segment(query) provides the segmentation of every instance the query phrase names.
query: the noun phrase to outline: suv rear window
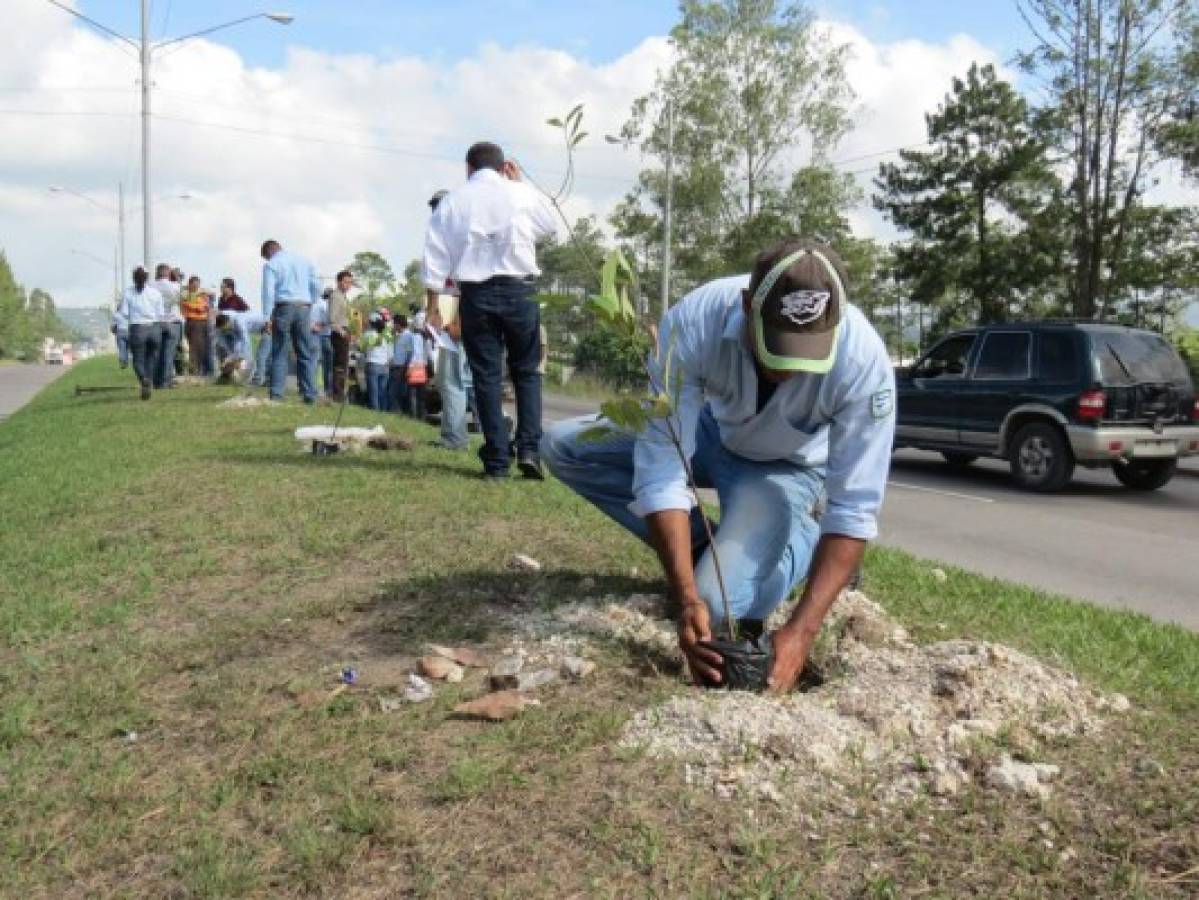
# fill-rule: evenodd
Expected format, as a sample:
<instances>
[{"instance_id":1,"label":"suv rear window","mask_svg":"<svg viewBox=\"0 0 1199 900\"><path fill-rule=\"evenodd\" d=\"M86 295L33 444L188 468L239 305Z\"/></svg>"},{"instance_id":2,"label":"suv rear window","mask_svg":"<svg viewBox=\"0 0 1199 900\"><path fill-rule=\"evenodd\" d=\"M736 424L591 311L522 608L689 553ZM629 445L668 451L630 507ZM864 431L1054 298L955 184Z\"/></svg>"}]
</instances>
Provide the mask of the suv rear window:
<instances>
[{"instance_id":1,"label":"suv rear window","mask_svg":"<svg viewBox=\"0 0 1199 900\"><path fill-rule=\"evenodd\" d=\"M1024 380L1030 378L1031 332L997 332L986 333L974 374L975 379L984 380Z\"/></svg>"},{"instance_id":2,"label":"suv rear window","mask_svg":"<svg viewBox=\"0 0 1199 900\"><path fill-rule=\"evenodd\" d=\"M1176 383L1186 384L1189 380L1189 375L1179 355L1161 336L1146 332L1097 331L1090 334L1098 369L1100 381L1105 384Z\"/></svg>"},{"instance_id":3,"label":"suv rear window","mask_svg":"<svg viewBox=\"0 0 1199 900\"><path fill-rule=\"evenodd\" d=\"M1038 374L1042 380L1051 383L1075 383L1078 379L1078 358L1074 333L1062 331L1042 331L1039 337L1039 359Z\"/></svg>"}]
</instances>

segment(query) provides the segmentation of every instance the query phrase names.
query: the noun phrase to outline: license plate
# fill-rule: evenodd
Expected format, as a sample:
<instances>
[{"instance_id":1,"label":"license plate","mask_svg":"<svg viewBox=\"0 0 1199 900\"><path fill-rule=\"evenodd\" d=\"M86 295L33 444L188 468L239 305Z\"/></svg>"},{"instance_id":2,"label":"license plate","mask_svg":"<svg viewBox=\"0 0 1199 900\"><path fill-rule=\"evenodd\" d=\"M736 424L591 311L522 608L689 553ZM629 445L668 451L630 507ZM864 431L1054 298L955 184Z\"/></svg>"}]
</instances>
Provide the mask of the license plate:
<instances>
[{"instance_id":1,"label":"license plate","mask_svg":"<svg viewBox=\"0 0 1199 900\"><path fill-rule=\"evenodd\" d=\"M1158 440L1139 440L1135 442L1133 457L1172 457L1178 455L1178 444L1176 440L1170 439L1162 439Z\"/></svg>"}]
</instances>

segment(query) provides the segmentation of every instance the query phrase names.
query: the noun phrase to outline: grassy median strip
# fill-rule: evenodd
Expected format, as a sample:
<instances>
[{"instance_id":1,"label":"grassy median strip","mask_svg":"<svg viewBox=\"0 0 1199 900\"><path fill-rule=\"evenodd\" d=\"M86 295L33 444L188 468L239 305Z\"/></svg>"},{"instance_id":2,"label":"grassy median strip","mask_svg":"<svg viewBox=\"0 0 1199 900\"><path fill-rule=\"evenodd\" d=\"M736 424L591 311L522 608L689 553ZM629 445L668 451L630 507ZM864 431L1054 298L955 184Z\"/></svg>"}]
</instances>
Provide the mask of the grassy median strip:
<instances>
[{"instance_id":1,"label":"grassy median strip","mask_svg":"<svg viewBox=\"0 0 1199 900\"><path fill-rule=\"evenodd\" d=\"M1193 634L956 571L941 583L928 564L892 550L871 552L867 590L924 641L964 636L1005 641L1133 698L1134 710L1092 742L1052 749L1067 775L1045 807L973 789L954 799L882 807L863 798L852 815L814 819L759 805L753 813L686 787L676 767L615 749L629 715L686 687L615 645L585 685L547 688L541 705L504 724L457 721L448 712L474 690L469 682L442 688L432 702L384 714L370 690L336 690L335 671L351 660L368 673L402 669L430 641L504 646L496 608L550 607L585 596L657 590L651 556L557 484L482 483L475 458L425 447L433 430L351 408L348 425L385 424L418 440L416 451L310 456L291 437L297 425L331 423L329 408L221 409L232 389L180 388L143 403L129 390L76 396L76 385L131 385L110 358L83 362L0 429L0 896L565 896L1024 896L1193 896L1199 852L1199 639ZM506 568L513 553L531 554L547 567L539 576L517 575Z\"/></svg>"}]
</instances>

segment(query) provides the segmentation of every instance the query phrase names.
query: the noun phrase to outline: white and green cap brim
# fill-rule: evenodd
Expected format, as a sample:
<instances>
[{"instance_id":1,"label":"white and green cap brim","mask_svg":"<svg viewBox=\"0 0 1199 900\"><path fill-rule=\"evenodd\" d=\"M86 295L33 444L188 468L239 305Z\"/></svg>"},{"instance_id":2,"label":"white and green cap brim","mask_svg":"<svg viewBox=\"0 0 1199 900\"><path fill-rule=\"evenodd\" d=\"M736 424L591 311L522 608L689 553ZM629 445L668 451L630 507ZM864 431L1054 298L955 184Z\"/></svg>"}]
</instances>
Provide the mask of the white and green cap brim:
<instances>
[{"instance_id":1,"label":"white and green cap brim","mask_svg":"<svg viewBox=\"0 0 1199 900\"><path fill-rule=\"evenodd\" d=\"M758 359L766 367L772 370L824 374L831 370L836 360L842 305L845 294L843 282L836 268L818 248L804 248L787 255L775 265L757 287L752 298L752 332ZM826 277L814 283L789 271L798 262L809 254L815 259Z\"/></svg>"}]
</instances>

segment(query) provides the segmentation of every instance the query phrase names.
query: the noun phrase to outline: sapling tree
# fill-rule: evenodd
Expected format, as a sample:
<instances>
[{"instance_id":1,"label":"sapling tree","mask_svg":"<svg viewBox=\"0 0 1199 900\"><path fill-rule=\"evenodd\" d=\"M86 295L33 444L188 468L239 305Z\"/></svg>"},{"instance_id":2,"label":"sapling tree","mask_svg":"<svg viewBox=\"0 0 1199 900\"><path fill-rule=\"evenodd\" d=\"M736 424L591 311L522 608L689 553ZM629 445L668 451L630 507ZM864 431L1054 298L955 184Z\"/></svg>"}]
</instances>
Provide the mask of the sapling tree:
<instances>
[{"instance_id":1,"label":"sapling tree","mask_svg":"<svg viewBox=\"0 0 1199 900\"><path fill-rule=\"evenodd\" d=\"M708 542L720 591L727 634L730 641L737 642L738 632L714 538L714 529L700 498L693 467L685 449L678 409L682 378L674 363L675 340L673 335L666 349L661 346L656 329L638 318L632 297L637 288L635 272L622 252L618 249L611 252L599 266L593 259L588 261L599 274L599 292L589 298L589 306L602 325L630 344L640 345L648 335L651 350L643 360L649 383L644 391L624 395L601 405L602 420L582 433L579 438L588 441L601 441L615 434L640 434L653 427L661 428L679 457ZM586 257L591 256L578 240L562 205L573 186L575 174L574 152L587 135L583 128L583 105L577 105L564 117L547 119L548 126L561 130L567 155L567 168L558 192L551 194L529 177L530 183L547 197L565 225L575 248Z\"/></svg>"}]
</instances>

